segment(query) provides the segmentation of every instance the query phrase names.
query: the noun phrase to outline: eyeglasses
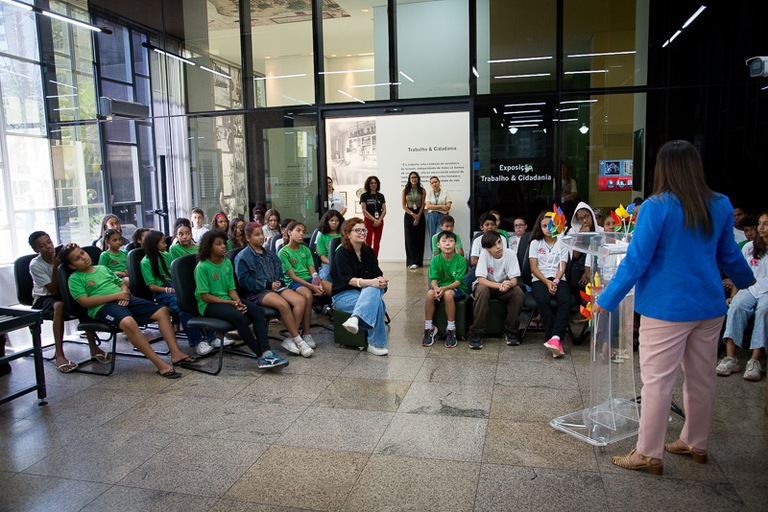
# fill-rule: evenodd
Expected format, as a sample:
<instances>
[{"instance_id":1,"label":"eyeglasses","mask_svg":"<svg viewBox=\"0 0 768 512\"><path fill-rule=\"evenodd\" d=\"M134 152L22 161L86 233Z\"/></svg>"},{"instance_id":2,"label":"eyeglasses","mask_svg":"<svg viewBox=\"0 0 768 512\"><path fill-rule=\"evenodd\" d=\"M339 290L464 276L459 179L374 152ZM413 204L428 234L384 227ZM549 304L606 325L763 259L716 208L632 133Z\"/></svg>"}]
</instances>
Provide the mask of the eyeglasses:
<instances>
[{"instance_id":1,"label":"eyeglasses","mask_svg":"<svg viewBox=\"0 0 768 512\"><path fill-rule=\"evenodd\" d=\"M352 231L357 234L366 234L368 233L368 229L364 228L355 228L357 229L353 229Z\"/></svg>"},{"instance_id":2,"label":"eyeglasses","mask_svg":"<svg viewBox=\"0 0 768 512\"><path fill-rule=\"evenodd\" d=\"M526 227L526 224L514 224L514 228L522 227Z\"/></svg>"}]
</instances>

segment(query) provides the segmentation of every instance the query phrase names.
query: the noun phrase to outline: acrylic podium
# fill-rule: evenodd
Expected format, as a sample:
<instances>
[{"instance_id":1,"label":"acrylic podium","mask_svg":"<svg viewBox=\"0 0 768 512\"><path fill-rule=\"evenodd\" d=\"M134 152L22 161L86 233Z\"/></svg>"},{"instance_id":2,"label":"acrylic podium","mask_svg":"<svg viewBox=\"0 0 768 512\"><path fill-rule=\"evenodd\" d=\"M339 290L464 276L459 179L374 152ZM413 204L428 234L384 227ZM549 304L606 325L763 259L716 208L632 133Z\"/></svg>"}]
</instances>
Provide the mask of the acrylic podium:
<instances>
[{"instance_id":1,"label":"acrylic podium","mask_svg":"<svg viewBox=\"0 0 768 512\"><path fill-rule=\"evenodd\" d=\"M606 314L592 315L591 323L590 370L590 387L589 406L585 409L550 420L551 427L569 434L595 446L604 446L636 435L639 427L639 406L636 397L633 349L634 289L626 296L615 311ZM590 282L592 308L600 293L610 281L627 250L630 234L620 233L579 233L564 237L561 241L573 249L586 254L591 266L591 278Z\"/></svg>"}]
</instances>

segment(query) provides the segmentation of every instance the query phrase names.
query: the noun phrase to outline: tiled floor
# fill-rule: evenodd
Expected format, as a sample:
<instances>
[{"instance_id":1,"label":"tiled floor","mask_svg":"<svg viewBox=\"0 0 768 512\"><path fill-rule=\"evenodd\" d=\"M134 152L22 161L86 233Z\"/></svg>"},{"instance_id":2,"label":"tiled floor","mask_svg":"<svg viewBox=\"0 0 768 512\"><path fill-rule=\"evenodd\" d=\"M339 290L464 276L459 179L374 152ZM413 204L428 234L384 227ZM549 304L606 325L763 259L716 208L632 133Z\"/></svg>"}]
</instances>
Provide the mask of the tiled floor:
<instances>
[{"instance_id":1,"label":"tiled floor","mask_svg":"<svg viewBox=\"0 0 768 512\"><path fill-rule=\"evenodd\" d=\"M382 266L392 283L386 299L391 320L388 358L334 346L332 333L318 327L315 337L320 346L311 359L290 356L291 365L281 372L261 372L250 359L226 355L224 371L216 377L186 371L180 381L161 380L146 360L120 357L112 377L56 373L52 363L45 363L49 405L40 408L32 393L0 407L0 511L141 511L426 510L447 511L474 510L616 510L766 510L768 506L768 425L766 381L750 384L737 375L718 379L718 404L707 466L684 457L667 456L662 478L612 467L609 456L626 452L634 445L634 437L599 449L550 428L549 419L584 408L588 392L589 344L566 347L567 356L554 361L542 347L543 334L530 332L522 346L509 348L500 339L487 339L482 351L470 351L465 342L450 351L437 342L433 348L421 348L425 271L409 272L397 263ZM0 394L33 378L31 360L14 361L12 375L0 379ZM673 414L668 438L677 436L683 422ZM27 332L12 336L13 347L27 343ZM82 347L67 345L70 358L82 356ZM683 402L678 385L676 400Z\"/></svg>"}]
</instances>

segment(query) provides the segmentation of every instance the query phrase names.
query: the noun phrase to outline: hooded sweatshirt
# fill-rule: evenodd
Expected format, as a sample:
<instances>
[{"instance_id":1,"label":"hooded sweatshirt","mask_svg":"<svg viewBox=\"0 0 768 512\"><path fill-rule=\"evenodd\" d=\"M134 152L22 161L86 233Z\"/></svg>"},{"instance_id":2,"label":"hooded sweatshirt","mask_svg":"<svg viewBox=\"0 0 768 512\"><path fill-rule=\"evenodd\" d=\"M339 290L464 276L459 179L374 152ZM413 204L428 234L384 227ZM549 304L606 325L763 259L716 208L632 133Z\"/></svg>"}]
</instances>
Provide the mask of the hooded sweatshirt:
<instances>
[{"instance_id":1,"label":"hooded sweatshirt","mask_svg":"<svg viewBox=\"0 0 768 512\"><path fill-rule=\"evenodd\" d=\"M589 211L592 217L593 221L593 227L592 232L596 232L600 233L605 231L600 225L599 227L596 216L591 206L584 202L579 202L574 213L570 224L571 226L567 233L570 234L581 232L582 226L581 222L578 220L577 215L580 210L585 209Z\"/></svg>"}]
</instances>

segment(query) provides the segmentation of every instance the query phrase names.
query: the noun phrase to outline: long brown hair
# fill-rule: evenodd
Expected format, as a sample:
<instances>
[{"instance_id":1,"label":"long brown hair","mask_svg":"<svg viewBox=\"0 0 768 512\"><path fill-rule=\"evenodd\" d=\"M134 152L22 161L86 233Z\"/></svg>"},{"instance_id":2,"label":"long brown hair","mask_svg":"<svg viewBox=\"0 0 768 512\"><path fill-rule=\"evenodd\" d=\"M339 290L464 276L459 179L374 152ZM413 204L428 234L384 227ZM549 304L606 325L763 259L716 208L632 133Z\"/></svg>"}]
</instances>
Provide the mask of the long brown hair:
<instances>
[{"instance_id":1,"label":"long brown hair","mask_svg":"<svg viewBox=\"0 0 768 512\"><path fill-rule=\"evenodd\" d=\"M692 144L683 140L675 140L665 143L658 152L655 169L654 188L653 194L671 193L677 197L682 207L685 227L692 232L698 232L708 237L712 235L713 229L713 223L710 206L715 193L706 185L700 154Z\"/></svg>"},{"instance_id":2,"label":"long brown hair","mask_svg":"<svg viewBox=\"0 0 768 512\"><path fill-rule=\"evenodd\" d=\"M753 256L755 259L759 259L763 257L768 251L768 247L759 234L757 235L753 243ZM761 213L758 217L758 223L760 218L764 217L768 217L768 211Z\"/></svg>"}]
</instances>

